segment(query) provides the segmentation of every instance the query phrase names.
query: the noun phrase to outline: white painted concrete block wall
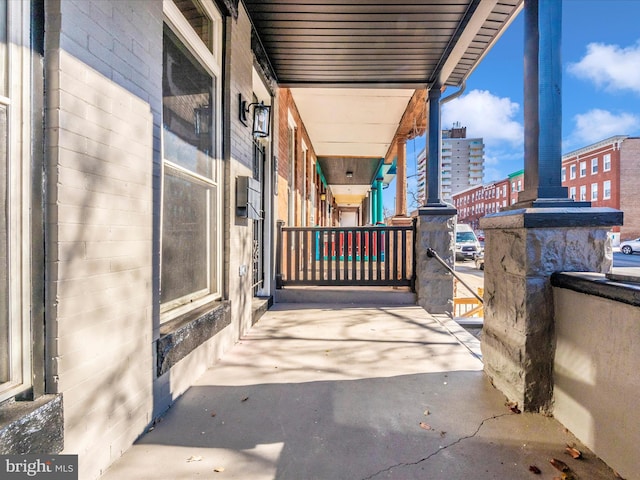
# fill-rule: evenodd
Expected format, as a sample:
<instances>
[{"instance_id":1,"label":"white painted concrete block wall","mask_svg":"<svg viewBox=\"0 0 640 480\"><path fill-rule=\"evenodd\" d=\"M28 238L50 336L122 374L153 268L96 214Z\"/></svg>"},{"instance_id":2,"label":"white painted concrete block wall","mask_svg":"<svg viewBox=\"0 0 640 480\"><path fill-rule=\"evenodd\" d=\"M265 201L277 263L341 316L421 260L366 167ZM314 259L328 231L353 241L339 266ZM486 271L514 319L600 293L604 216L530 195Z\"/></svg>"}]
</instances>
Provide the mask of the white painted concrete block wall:
<instances>
[{"instance_id":1,"label":"white painted concrete block wall","mask_svg":"<svg viewBox=\"0 0 640 480\"><path fill-rule=\"evenodd\" d=\"M637 307L592 295L584 294L561 288L554 288L555 328L557 339L554 368L554 416L610 466L620 473L621 477L633 480L640 480L640 462L637 451L640 440L640 412L637 407L640 394L640 378L637 373L640 368L640 311Z\"/></svg>"},{"instance_id":2,"label":"white painted concrete block wall","mask_svg":"<svg viewBox=\"0 0 640 480\"><path fill-rule=\"evenodd\" d=\"M229 186L227 190L232 195L227 205L229 217L229 241L227 245L228 251L224 258L229 258L228 281L228 293L231 303L235 334L238 338L251 327L252 279L253 220L236 217L236 177L241 176L252 176L253 148L251 125L247 127L239 121L237 104L239 92L250 103L252 99L252 78L253 56L251 49L251 25L247 14L242 6L237 21L232 21L229 70L232 107L229 113L231 143L230 141ZM246 275L240 276L239 271L241 266L246 266ZM252 120L253 110L249 116Z\"/></svg>"},{"instance_id":3,"label":"white painted concrete block wall","mask_svg":"<svg viewBox=\"0 0 640 480\"><path fill-rule=\"evenodd\" d=\"M47 2L46 70L47 74L47 300L48 356L51 367L47 377L49 391L64 393L65 453L79 454L79 478L95 478L130 445L151 420L153 360L152 341L152 246L154 135L155 130L152 111L161 112L162 8L161 1L125 2L68 0Z\"/></svg>"}]
</instances>

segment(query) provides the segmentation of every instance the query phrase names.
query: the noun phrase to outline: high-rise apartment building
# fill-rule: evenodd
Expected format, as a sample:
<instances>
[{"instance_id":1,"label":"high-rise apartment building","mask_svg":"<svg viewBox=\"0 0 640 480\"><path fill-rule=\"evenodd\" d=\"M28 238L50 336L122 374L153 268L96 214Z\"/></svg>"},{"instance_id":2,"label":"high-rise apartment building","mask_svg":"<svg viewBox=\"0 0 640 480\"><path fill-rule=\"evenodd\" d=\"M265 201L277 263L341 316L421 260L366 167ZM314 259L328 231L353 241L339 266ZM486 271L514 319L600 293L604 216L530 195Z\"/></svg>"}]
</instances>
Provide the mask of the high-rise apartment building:
<instances>
[{"instance_id":1,"label":"high-rise apartment building","mask_svg":"<svg viewBox=\"0 0 640 480\"><path fill-rule=\"evenodd\" d=\"M442 163L442 200L451 204L454 194L473 186L482 184L484 171L484 144L482 138L466 138L466 127L461 127L458 122L450 129L442 131L441 159ZM419 197L424 198L424 186L426 175L425 169L426 147L418 156Z\"/></svg>"}]
</instances>

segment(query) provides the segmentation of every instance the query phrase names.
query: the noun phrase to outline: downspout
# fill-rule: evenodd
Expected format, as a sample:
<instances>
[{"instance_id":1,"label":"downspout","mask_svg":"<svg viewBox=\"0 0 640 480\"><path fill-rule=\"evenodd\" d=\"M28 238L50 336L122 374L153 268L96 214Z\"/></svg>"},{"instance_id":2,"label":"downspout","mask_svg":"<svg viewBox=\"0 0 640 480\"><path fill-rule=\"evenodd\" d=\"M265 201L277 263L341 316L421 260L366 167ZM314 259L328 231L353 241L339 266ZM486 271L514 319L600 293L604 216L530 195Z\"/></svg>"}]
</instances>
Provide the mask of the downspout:
<instances>
[{"instance_id":1,"label":"downspout","mask_svg":"<svg viewBox=\"0 0 640 480\"><path fill-rule=\"evenodd\" d=\"M440 100L440 105L447 103L450 101L455 99L462 95L466 89L466 80L464 80L461 84L459 88L459 90L444 98Z\"/></svg>"}]
</instances>

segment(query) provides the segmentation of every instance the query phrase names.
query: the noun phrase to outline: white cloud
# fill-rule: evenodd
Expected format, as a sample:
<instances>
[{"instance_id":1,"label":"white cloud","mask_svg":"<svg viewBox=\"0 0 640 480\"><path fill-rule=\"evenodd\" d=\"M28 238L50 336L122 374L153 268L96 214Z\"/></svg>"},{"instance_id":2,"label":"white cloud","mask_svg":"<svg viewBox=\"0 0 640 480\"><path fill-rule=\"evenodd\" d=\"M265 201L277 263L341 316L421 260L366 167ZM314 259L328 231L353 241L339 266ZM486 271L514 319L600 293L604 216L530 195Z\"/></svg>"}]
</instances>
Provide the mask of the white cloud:
<instances>
[{"instance_id":1,"label":"white cloud","mask_svg":"<svg viewBox=\"0 0 640 480\"><path fill-rule=\"evenodd\" d=\"M574 116L575 128L568 139L568 143L573 144L588 144L596 142L615 135L634 134L640 127L640 117L629 113L614 114L608 111L600 109L593 109L585 113Z\"/></svg>"},{"instance_id":2,"label":"white cloud","mask_svg":"<svg viewBox=\"0 0 640 480\"><path fill-rule=\"evenodd\" d=\"M507 142L513 145L520 145L523 141L524 130L523 125L514 119L520 108L519 104L508 98L501 98L485 90L473 90L468 93L443 105L442 110L442 129L451 128L454 122L460 122L461 126L467 127L467 138L482 137L487 146L503 144Z\"/></svg>"},{"instance_id":3,"label":"white cloud","mask_svg":"<svg viewBox=\"0 0 640 480\"><path fill-rule=\"evenodd\" d=\"M640 42L626 49L616 45L608 45L600 43L592 43L587 46L587 54L577 63L569 64L568 71L580 78L592 81L596 85L610 91L623 90L630 90L640 94Z\"/></svg>"}]
</instances>

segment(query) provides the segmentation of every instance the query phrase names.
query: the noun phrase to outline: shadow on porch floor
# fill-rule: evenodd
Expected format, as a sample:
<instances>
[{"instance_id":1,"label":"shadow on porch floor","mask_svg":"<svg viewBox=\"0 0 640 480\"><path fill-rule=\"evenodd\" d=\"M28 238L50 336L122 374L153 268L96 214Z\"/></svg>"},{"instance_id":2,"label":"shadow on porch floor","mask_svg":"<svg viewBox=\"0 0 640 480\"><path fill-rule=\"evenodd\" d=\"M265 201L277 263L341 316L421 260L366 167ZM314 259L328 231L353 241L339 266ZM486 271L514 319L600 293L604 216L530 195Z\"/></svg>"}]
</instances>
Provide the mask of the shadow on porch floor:
<instances>
[{"instance_id":1,"label":"shadow on porch floor","mask_svg":"<svg viewBox=\"0 0 640 480\"><path fill-rule=\"evenodd\" d=\"M615 479L614 473L553 419L539 415L513 413L482 372L482 363L435 318L416 306L279 304L266 313L247 336L180 398L153 430L144 436L111 467L102 480L186 479L205 478L320 480L395 479L467 479L530 478L530 466L538 466L545 480L561 476L548 462L554 457L566 462L580 479ZM585 459L578 461L563 453L568 443L583 451Z\"/></svg>"}]
</instances>

